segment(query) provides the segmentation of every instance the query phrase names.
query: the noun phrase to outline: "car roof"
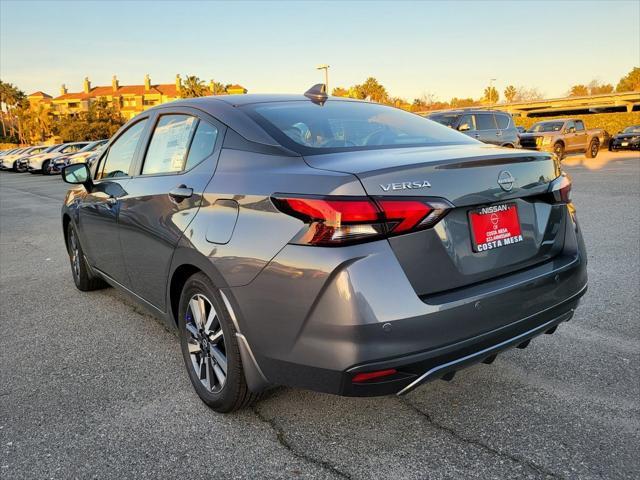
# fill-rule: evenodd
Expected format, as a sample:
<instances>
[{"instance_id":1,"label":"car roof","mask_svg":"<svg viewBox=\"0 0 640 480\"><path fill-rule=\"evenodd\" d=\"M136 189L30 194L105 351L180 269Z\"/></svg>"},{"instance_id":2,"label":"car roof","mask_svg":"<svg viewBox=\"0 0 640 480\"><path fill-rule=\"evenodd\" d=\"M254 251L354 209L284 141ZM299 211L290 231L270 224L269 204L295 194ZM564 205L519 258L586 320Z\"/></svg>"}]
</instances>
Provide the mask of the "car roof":
<instances>
[{"instance_id":1,"label":"car roof","mask_svg":"<svg viewBox=\"0 0 640 480\"><path fill-rule=\"evenodd\" d=\"M182 107L196 108L209 114L223 123L249 141L282 148L281 144L272 137L240 108L245 105L263 103L302 101L311 102L303 95L281 94L245 94L241 95L210 96L177 100L172 102L153 107L145 112L169 110ZM351 102L370 103L365 101L341 97L328 97L327 102Z\"/></svg>"},{"instance_id":2,"label":"car roof","mask_svg":"<svg viewBox=\"0 0 640 480\"><path fill-rule=\"evenodd\" d=\"M430 115L451 114L457 114L480 113L492 113L496 114L497 113L509 115L510 113L499 110L480 109L476 108L469 108L467 109L455 109L436 112Z\"/></svg>"}]
</instances>

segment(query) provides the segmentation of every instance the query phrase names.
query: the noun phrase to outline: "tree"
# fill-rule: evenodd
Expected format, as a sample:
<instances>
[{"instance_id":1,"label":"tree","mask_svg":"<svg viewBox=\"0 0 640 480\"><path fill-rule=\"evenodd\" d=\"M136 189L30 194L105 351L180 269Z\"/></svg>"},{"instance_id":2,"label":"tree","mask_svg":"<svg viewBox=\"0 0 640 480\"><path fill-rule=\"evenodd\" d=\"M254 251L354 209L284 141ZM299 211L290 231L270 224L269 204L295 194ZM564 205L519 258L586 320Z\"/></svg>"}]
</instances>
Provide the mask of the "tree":
<instances>
[{"instance_id":1,"label":"tree","mask_svg":"<svg viewBox=\"0 0 640 480\"><path fill-rule=\"evenodd\" d=\"M544 98L544 96L538 89L534 88L527 88L519 85L516 89L516 95L514 99L515 102L522 102L539 100Z\"/></svg>"},{"instance_id":2,"label":"tree","mask_svg":"<svg viewBox=\"0 0 640 480\"><path fill-rule=\"evenodd\" d=\"M518 93L515 86L511 85L510 85L505 88L504 93L505 98L508 103L512 103L516 97L517 93Z\"/></svg>"},{"instance_id":3,"label":"tree","mask_svg":"<svg viewBox=\"0 0 640 480\"><path fill-rule=\"evenodd\" d=\"M0 89L3 124L4 128L3 133L8 137L22 141L21 137L20 120L18 117L18 109L26 100L26 95L17 87L10 83L0 82Z\"/></svg>"},{"instance_id":4,"label":"tree","mask_svg":"<svg viewBox=\"0 0 640 480\"><path fill-rule=\"evenodd\" d=\"M347 89L340 87L335 87L332 91L331 95L341 97L347 97L349 96L349 92Z\"/></svg>"},{"instance_id":5,"label":"tree","mask_svg":"<svg viewBox=\"0 0 640 480\"><path fill-rule=\"evenodd\" d=\"M382 85L373 77L368 77L362 85L356 85L355 88L359 94L359 98L368 99L374 102L383 103L388 100L388 94L386 88Z\"/></svg>"},{"instance_id":6,"label":"tree","mask_svg":"<svg viewBox=\"0 0 640 480\"><path fill-rule=\"evenodd\" d=\"M634 67L628 74L621 79L616 87L616 92L636 91L640 91L640 67Z\"/></svg>"},{"instance_id":7,"label":"tree","mask_svg":"<svg viewBox=\"0 0 640 480\"><path fill-rule=\"evenodd\" d=\"M491 86L484 89L483 102L487 103L491 105L492 105L498 102L499 98L499 93L495 87Z\"/></svg>"},{"instance_id":8,"label":"tree","mask_svg":"<svg viewBox=\"0 0 640 480\"><path fill-rule=\"evenodd\" d=\"M588 84L589 94L592 95L604 94L613 93L614 89L613 85L609 84L601 84L598 80L594 79Z\"/></svg>"},{"instance_id":9,"label":"tree","mask_svg":"<svg viewBox=\"0 0 640 480\"><path fill-rule=\"evenodd\" d=\"M88 111L79 114L73 117L63 117L57 120L54 125L54 132L65 141L97 140L111 137L124 124L124 120L118 111L104 99L98 99L90 104Z\"/></svg>"},{"instance_id":10,"label":"tree","mask_svg":"<svg viewBox=\"0 0 640 480\"><path fill-rule=\"evenodd\" d=\"M579 85L573 85L570 89L568 97L569 96L573 97L582 96L588 96L589 94L589 90L587 86L582 84L577 84Z\"/></svg>"},{"instance_id":11,"label":"tree","mask_svg":"<svg viewBox=\"0 0 640 480\"><path fill-rule=\"evenodd\" d=\"M472 98L461 98L453 97L450 102L451 109L452 108L463 108L472 106L476 106L479 102L476 101Z\"/></svg>"},{"instance_id":12,"label":"tree","mask_svg":"<svg viewBox=\"0 0 640 480\"><path fill-rule=\"evenodd\" d=\"M187 75L180 89L180 94L181 98L190 98L206 96L210 95L211 93L209 89L199 77L191 75Z\"/></svg>"},{"instance_id":13,"label":"tree","mask_svg":"<svg viewBox=\"0 0 640 480\"><path fill-rule=\"evenodd\" d=\"M213 90L211 93L214 95L222 95L226 94L226 91L225 86L223 83L212 80L211 79L211 83Z\"/></svg>"}]
</instances>

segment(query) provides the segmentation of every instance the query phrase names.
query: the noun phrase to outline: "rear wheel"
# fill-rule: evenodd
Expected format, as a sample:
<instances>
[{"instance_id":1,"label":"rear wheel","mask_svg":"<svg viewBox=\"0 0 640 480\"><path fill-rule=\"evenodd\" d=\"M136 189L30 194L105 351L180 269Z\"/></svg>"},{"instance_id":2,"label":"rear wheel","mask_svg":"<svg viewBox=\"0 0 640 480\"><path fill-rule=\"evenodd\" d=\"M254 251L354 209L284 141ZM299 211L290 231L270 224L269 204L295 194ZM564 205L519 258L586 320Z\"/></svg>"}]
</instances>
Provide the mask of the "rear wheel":
<instances>
[{"instance_id":1,"label":"rear wheel","mask_svg":"<svg viewBox=\"0 0 640 480\"><path fill-rule=\"evenodd\" d=\"M99 278L94 276L90 271L87 264L75 229L71 222L67 226L67 248L69 256L74 283L79 290L84 291L90 291L106 287L107 285L104 281Z\"/></svg>"},{"instance_id":2,"label":"rear wheel","mask_svg":"<svg viewBox=\"0 0 640 480\"><path fill-rule=\"evenodd\" d=\"M560 142L558 142L554 144L553 151L555 153L559 160L563 160L565 151L564 145Z\"/></svg>"},{"instance_id":3,"label":"rear wheel","mask_svg":"<svg viewBox=\"0 0 640 480\"><path fill-rule=\"evenodd\" d=\"M181 348L186 368L192 384L202 401L215 411L225 413L237 410L248 405L257 399L258 395L250 392L246 383L234 326L218 292L204 274L198 273L190 277L185 284L181 295L179 307L179 324Z\"/></svg>"},{"instance_id":4,"label":"rear wheel","mask_svg":"<svg viewBox=\"0 0 640 480\"><path fill-rule=\"evenodd\" d=\"M600 145L598 140L597 139L593 139L590 144L585 154L586 158L594 158L598 155Z\"/></svg>"}]
</instances>

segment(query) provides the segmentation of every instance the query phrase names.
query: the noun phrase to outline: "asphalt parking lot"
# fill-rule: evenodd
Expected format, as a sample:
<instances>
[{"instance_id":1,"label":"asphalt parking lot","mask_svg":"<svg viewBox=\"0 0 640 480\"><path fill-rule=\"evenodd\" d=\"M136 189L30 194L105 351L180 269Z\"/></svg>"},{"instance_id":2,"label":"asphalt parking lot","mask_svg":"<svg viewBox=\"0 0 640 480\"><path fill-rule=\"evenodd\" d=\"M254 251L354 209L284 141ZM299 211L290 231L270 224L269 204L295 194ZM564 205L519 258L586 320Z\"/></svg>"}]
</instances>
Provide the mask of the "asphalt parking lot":
<instances>
[{"instance_id":1,"label":"asphalt parking lot","mask_svg":"<svg viewBox=\"0 0 640 480\"><path fill-rule=\"evenodd\" d=\"M640 474L640 332L640 155L602 152L594 161L572 156L564 162L574 181L573 194L589 252L590 289L572 321L560 327L554 335L539 337L525 350L509 350L490 365L475 366L458 374L453 382L437 381L401 398L350 399L286 388L273 389L254 408L230 415L214 414L196 397L186 376L176 336L114 289L80 294L73 285L58 215L66 187L59 178L0 172L0 477L4 479L30 478L340 478L361 479L406 478L637 478Z\"/></svg>"}]
</instances>

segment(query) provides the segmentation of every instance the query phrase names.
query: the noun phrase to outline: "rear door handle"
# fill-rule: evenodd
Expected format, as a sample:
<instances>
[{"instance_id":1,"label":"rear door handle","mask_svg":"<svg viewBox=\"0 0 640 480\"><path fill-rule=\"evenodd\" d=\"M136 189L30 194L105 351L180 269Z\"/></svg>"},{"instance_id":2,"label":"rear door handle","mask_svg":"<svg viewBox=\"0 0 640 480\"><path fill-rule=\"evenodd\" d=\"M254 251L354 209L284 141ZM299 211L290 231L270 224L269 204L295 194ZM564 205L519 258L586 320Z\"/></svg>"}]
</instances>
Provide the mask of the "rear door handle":
<instances>
[{"instance_id":1,"label":"rear door handle","mask_svg":"<svg viewBox=\"0 0 640 480\"><path fill-rule=\"evenodd\" d=\"M187 185L181 185L176 187L169 191L169 196L175 200L179 202L187 198L190 198L193 194L193 189L185 186Z\"/></svg>"}]
</instances>

